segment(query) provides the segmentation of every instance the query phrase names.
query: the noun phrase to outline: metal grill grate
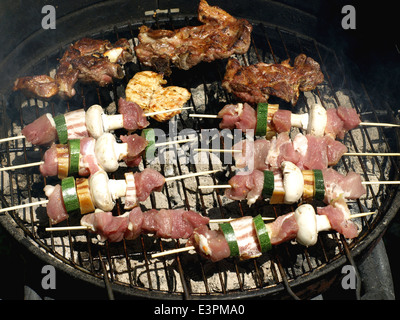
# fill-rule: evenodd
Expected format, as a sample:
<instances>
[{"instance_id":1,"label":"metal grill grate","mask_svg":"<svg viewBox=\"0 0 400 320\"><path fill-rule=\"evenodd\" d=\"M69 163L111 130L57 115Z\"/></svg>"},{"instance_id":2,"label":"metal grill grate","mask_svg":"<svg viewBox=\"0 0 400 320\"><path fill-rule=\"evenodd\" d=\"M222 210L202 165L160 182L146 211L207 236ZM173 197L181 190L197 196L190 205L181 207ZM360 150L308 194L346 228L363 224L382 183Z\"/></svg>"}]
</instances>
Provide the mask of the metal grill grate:
<instances>
[{"instance_id":1,"label":"metal grill grate","mask_svg":"<svg viewBox=\"0 0 400 320\"><path fill-rule=\"evenodd\" d=\"M397 193L396 185L367 186L367 196L361 200L348 203L353 213L378 210L376 215L358 219L357 224L362 229L357 239L349 241L334 233L320 234L318 243L309 249L288 243L277 246L269 253L257 259L246 261L229 259L216 263L205 261L195 254L183 253L156 259L151 258L152 253L183 246L184 241L158 239L145 235L136 240L117 243L102 243L85 231L48 232L43 229L48 225L44 206L7 212L8 222L23 233L43 253L72 268L73 273L90 275L101 282L105 276L115 290L120 290L134 296L142 297L175 299L186 298L223 298L285 295L291 292L290 287L300 287L297 293L305 297L311 282L314 290L324 291L330 280L320 281L316 289L316 279L320 279L352 257L349 255L370 242L373 233L385 218ZM260 61L277 63L288 58L293 59L300 53L304 53L319 62L325 77L324 83L311 93L302 94L293 112L305 112L316 99L326 107L337 107L342 104L357 108L363 121L392 122L395 117L390 106L371 97L357 77L357 73L342 62L340 54L311 39L292 32L262 23L252 22L254 27L252 44L247 55L238 57L242 64L252 64ZM213 218L238 217L255 213L275 217L293 210L290 206L257 203L252 207L237 201L229 201L218 191L197 191L197 185L224 183L233 172L231 165L226 165L216 155L208 156L208 163L202 167L183 161L184 157L176 157L171 164L142 163L139 170L148 165L159 170L164 176L220 168L222 172L208 177L198 177L167 184L162 193L153 194L143 205L145 209L182 208L194 210ZM87 108L96 103L112 111L118 98L123 95L125 85L136 72L145 69L135 62L125 67L126 77L108 89L79 85L78 94L71 102L57 101L44 102L15 94L1 98L2 137L18 135L21 128L46 112L54 115L81 108ZM175 70L167 84L185 87L193 94L189 104L196 113L215 113L233 99L220 87L225 68L224 60L209 64L203 64L188 71ZM12 172L1 172L1 199L3 208L45 198L43 187L47 184L57 184L57 179L41 177L38 168L27 168ZM397 129L373 126L353 129L344 138L350 152L398 152ZM364 180L396 180L399 172L397 159L392 157L353 157L345 156L336 168L343 172L352 170L361 174ZM1 144L2 166L40 161L45 150L28 144L23 140ZM201 131L219 127L216 120L192 120L184 111L176 120L177 129L190 128L200 136ZM132 39L136 44L138 24L128 24L91 37L107 38L112 42L121 37ZM32 61L33 67L29 74L52 73L65 48L55 48L54 54L40 61ZM175 28L194 23L190 18L175 20L168 16L164 21L157 18L144 22L154 28ZM171 125L152 122L152 126L159 126L167 132ZM112 178L121 178L126 168L121 168ZM123 214L122 206L117 202L115 214ZM283 108L291 108L281 101L276 101ZM68 224L78 224L70 220Z\"/></svg>"}]
</instances>

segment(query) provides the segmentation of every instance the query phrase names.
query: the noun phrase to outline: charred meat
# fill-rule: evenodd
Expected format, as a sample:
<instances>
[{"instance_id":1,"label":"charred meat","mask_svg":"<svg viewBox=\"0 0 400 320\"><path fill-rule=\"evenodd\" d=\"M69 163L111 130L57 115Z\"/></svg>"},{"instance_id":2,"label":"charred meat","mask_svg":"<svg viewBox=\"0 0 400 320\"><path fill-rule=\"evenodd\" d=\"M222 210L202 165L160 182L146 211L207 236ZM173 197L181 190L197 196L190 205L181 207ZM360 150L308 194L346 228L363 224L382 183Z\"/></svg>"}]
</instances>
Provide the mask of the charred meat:
<instances>
[{"instance_id":1,"label":"charred meat","mask_svg":"<svg viewBox=\"0 0 400 320\"><path fill-rule=\"evenodd\" d=\"M269 64L260 62L256 64L242 67L237 59L231 58L228 62L222 85L228 92L233 94L240 100L251 104L255 104L268 101L270 95L276 96L294 105L298 102L300 91L310 91L316 88L317 85L323 82L324 77L319 64L311 58L301 54L295 58L293 66L290 65L289 60L286 60L279 64Z\"/></svg>"},{"instance_id":2,"label":"charred meat","mask_svg":"<svg viewBox=\"0 0 400 320\"><path fill-rule=\"evenodd\" d=\"M198 20L203 24L199 26L184 27L173 31L169 30L153 30L144 25L140 27L140 32L138 36L140 44L135 47L136 55L143 64L154 68L159 72L168 75L172 72L170 68L173 65L181 69L187 70L203 61L209 62L219 59L227 58L234 54L244 54L248 50L250 43L250 37L252 30L251 24L246 19L236 19L218 7L214 6L209 6L205 0L201 0L198 9Z\"/></svg>"},{"instance_id":3,"label":"charred meat","mask_svg":"<svg viewBox=\"0 0 400 320\"><path fill-rule=\"evenodd\" d=\"M132 60L132 52L129 43L126 39L121 39L112 45L108 40L99 40L88 38L84 38L69 46L60 61L54 79L49 76L45 75L18 78L15 82L14 87L14 91L22 90L27 95L46 99L58 95L64 99L72 98L76 93L74 87L77 81L95 83L101 86L105 86L113 82L113 79L121 79L124 75L121 65Z\"/></svg>"}]
</instances>

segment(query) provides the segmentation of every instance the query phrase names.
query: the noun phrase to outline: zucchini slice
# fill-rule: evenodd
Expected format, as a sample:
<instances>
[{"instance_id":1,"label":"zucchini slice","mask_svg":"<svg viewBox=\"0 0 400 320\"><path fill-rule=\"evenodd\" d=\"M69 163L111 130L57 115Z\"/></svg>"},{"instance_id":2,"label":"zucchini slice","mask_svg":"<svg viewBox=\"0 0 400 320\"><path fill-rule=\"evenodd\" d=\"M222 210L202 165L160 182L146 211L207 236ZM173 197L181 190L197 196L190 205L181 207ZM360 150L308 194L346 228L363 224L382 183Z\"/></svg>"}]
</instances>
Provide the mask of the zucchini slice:
<instances>
[{"instance_id":1,"label":"zucchini slice","mask_svg":"<svg viewBox=\"0 0 400 320\"><path fill-rule=\"evenodd\" d=\"M78 173L79 171L80 150L80 140L78 139L72 139L68 141L69 149L69 155L70 153L69 160L69 175L73 175Z\"/></svg>"},{"instance_id":2,"label":"zucchini slice","mask_svg":"<svg viewBox=\"0 0 400 320\"><path fill-rule=\"evenodd\" d=\"M230 249L230 256L239 256L239 249L237 241L233 228L230 223L223 223L219 226L223 233Z\"/></svg>"},{"instance_id":3,"label":"zucchini slice","mask_svg":"<svg viewBox=\"0 0 400 320\"><path fill-rule=\"evenodd\" d=\"M272 171L265 170L264 173L264 182L263 186L262 193L263 198L271 198L273 194L274 188L274 175Z\"/></svg>"},{"instance_id":4,"label":"zucchini slice","mask_svg":"<svg viewBox=\"0 0 400 320\"><path fill-rule=\"evenodd\" d=\"M263 220L261 216L262 215L257 215L257 216L253 218L253 220L257 235L261 250L263 253L268 251L272 249L272 247L268 232L266 228Z\"/></svg>"},{"instance_id":5,"label":"zucchini slice","mask_svg":"<svg viewBox=\"0 0 400 320\"><path fill-rule=\"evenodd\" d=\"M324 200L325 194L325 187L324 182L323 175L321 170L313 169L314 175L315 192L314 199L316 200L320 200L320 201Z\"/></svg>"},{"instance_id":6,"label":"zucchini slice","mask_svg":"<svg viewBox=\"0 0 400 320\"><path fill-rule=\"evenodd\" d=\"M68 140L68 134L67 127L64 115L62 114L55 116L54 119L56 125L56 129L60 145L61 144L66 144Z\"/></svg>"},{"instance_id":7,"label":"zucchini slice","mask_svg":"<svg viewBox=\"0 0 400 320\"><path fill-rule=\"evenodd\" d=\"M72 177L67 177L61 181L62 194L65 207L67 212L70 213L80 210L80 206L79 201L76 190L75 179Z\"/></svg>"},{"instance_id":8,"label":"zucchini slice","mask_svg":"<svg viewBox=\"0 0 400 320\"><path fill-rule=\"evenodd\" d=\"M267 132L268 118L268 103L259 103L257 106L257 118L255 135L258 136L266 136Z\"/></svg>"},{"instance_id":9,"label":"zucchini slice","mask_svg":"<svg viewBox=\"0 0 400 320\"><path fill-rule=\"evenodd\" d=\"M143 129L142 132L142 137L146 139L148 143L145 150L145 156L146 160L150 161L154 159L155 157L156 148L155 145L155 131L151 128L147 128L149 129Z\"/></svg>"}]
</instances>

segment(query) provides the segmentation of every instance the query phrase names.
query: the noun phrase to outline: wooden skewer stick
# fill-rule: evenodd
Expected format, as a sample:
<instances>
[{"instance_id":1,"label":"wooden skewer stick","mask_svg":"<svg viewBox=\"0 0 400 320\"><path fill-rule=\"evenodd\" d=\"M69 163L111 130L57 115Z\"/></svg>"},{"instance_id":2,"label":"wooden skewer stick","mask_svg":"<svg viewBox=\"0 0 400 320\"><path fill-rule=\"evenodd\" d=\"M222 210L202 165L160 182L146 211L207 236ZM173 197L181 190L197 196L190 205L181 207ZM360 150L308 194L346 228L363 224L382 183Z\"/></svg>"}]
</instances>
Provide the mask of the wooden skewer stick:
<instances>
[{"instance_id":1,"label":"wooden skewer stick","mask_svg":"<svg viewBox=\"0 0 400 320\"><path fill-rule=\"evenodd\" d=\"M171 177L165 178L165 180L166 182L173 181L181 179L203 175L211 174L219 171L221 170L211 170L209 171L205 171L201 172L191 173L183 175Z\"/></svg>"},{"instance_id":2,"label":"wooden skewer stick","mask_svg":"<svg viewBox=\"0 0 400 320\"><path fill-rule=\"evenodd\" d=\"M359 152L355 152L353 153L350 152L342 154L345 156L400 156L400 153L377 153ZM207 152L224 153L222 152L231 153L242 153L243 151L239 149L205 149L197 148L193 150L196 152Z\"/></svg>"},{"instance_id":3,"label":"wooden skewer stick","mask_svg":"<svg viewBox=\"0 0 400 320\"><path fill-rule=\"evenodd\" d=\"M369 122L360 122L359 125L364 126L378 126L395 127L400 127L400 125L398 124L385 123Z\"/></svg>"},{"instance_id":4,"label":"wooden skewer stick","mask_svg":"<svg viewBox=\"0 0 400 320\"><path fill-rule=\"evenodd\" d=\"M57 227L49 227L44 230L48 231L73 231L82 230L86 230L90 229L90 227L81 225L77 226L73 226Z\"/></svg>"},{"instance_id":5,"label":"wooden skewer stick","mask_svg":"<svg viewBox=\"0 0 400 320\"><path fill-rule=\"evenodd\" d=\"M155 258L168 255L195 250L195 247L193 246L186 246L188 247L184 247L176 249L168 250L157 253L151 255L151 258ZM376 213L376 211L372 211L374 212L368 212L350 215L349 219L353 219L366 216L371 215Z\"/></svg>"},{"instance_id":6,"label":"wooden skewer stick","mask_svg":"<svg viewBox=\"0 0 400 320\"><path fill-rule=\"evenodd\" d=\"M9 211L16 210L20 209L34 206L39 205L47 204L49 201L50 200L44 200L42 201L41 201L29 203L19 205L0 209L0 213L3 212Z\"/></svg>"},{"instance_id":7,"label":"wooden skewer stick","mask_svg":"<svg viewBox=\"0 0 400 320\"><path fill-rule=\"evenodd\" d=\"M375 122L360 122L359 125L362 126L374 126L391 127L400 127L400 124L383 123ZM219 118L218 115L206 114L189 114L189 117L198 118L210 118L214 119Z\"/></svg>"},{"instance_id":8,"label":"wooden skewer stick","mask_svg":"<svg viewBox=\"0 0 400 320\"><path fill-rule=\"evenodd\" d=\"M400 184L400 180L398 181L363 181L361 182L363 185L367 185L386 184ZM226 185L212 185L198 186L199 189L208 189L206 188L220 189L218 188L225 189L232 188L232 186L228 184Z\"/></svg>"},{"instance_id":9,"label":"wooden skewer stick","mask_svg":"<svg viewBox=\"0 0 400 320\"><path fill-rule=\"evenodd\" d=\"M349 153L345 153L342 155L349 156L400 156L400 153L377 153L359 152L353 152L355 153L347 152Z\"/></svg>"},{"instance_id":10,"label":"wooden skewer stick","mask_svg":"<svg viewBox=\"0 0 400 320\"><path fill-rule=\"evenodd\" d=\"M215 152L224 153L222 152L231 153L242 153L242 150L232 149L209 149L195 148L194 151L197 152Z\"/></svg>"},{"instance_id":11,"label":"wooden skewer stick","mask_svg":"<svg viewBox=\"0 0 400 320\"><path fill-rule=\"evenodd\" d=\"M345 156L400 156L400 153L378 153L360 152L350 152L342 154ZM200 149L194 149L194 151L201 152L201 151L212 152L225 152L242 153L242 150L234 149L202 149L198 148Z\"/></svg>"},{"instance_id":12,"label":"wooden skewer stick","mask_svg":"<svg viewBox=\"0 0 400 320\"><path fill-rule=\"evenodd\" d=\"M25 139L25 136L23 135L19 135L17 136L11 137L0 139L0 143L4 142L17 140L20 139Z\"/></svg>"},{"instance_id":13,"label":"wooden skewer stick","mask_svg":"<svg viewBox=\"0 0 400 320\"><path fill-rule=\"evenodd\" d=\"M387 184L400 184L400 181L362 181L361 183L364 185L370 185Z\"/></svg>"},{"instance_id":14,"label":"wooden skewer stick","mask_svg":"<svg viewBox=\"0 0 400 320\"><path fill-rule=\"evenodd\" d=\"M39 166L45 162L43 161L39 161L41 162L26 163L28 164L17 165L8 167L4 167L0 168L0 172L3 171L15 170L16 169L24 168L36 166Z\"/></svg>"},{"instance_id":15,"label":"wooden skewer stick","mask_svg":"<svg viewBox=\"0 0 400 320\"><path fill-rule=\"evenodd\" d=\"M169 113L188 109L192 109L194 107L181 107L183 108L178 108L167 110L163 110L147 113L143 114L147 117L148 117L160 114ZM3 138L4 139L0 139L0 143L17 140L19 139L23 139L27 138L23 135L18 135L18 136Z\"/></svg>"},{"instance_id":16,"label":"wooden skewer stick","mask_svg":"<svg viewBox=\"0 0 400 320\"><path fill-rule=\"evenodd\" d=\"M232 186L228 184L226 185L214 185L198 186L199 189L213 188L214 189L225 189L232 188Z\"/></svg>"},{"instance_id":17,"label":"wooden skewer stick","mask_svg":"<svg viewBox=\"0 0 400 320\"><path fill-rule=\"evenodd\" d=\"M217 115L205 114L189 114L189 117L200 118L218 118L218 116Z\"/></svg>"},{"instance_id":18,"label":"wooden skewer stick","mask_svg":"<svg viewBox=\"0 0 400 320\"><path fill-rule=\"evenodd\" d=\"M163 110L147 113L144 114L146 117L156 115L165 113L169 113L182 110L191 109L194 107L181 107L183 108L178 108L167 110Z\"/></svg>"},{"instance_id":19,"label":"wooden skewer stick","mask_svg":"<svg viewBox=\"0 0 400 320\"><path fill-rule=\"evenodd\" d=\"M155 147L159 147L164 146L175 144L181 143L192 142L197 140L197 138L188 138L190 139L175 140L163 142L157 143L154 144Z\"/></svg>"},{"instance_id":20,"label":"wooden skewer stick","mask_svg":"<svg viewBox=\"0 0 400 320\"><path fill-rule=\"evenodd\" d=\"M186 246L188 247L183 247L181 248L164 251L157 253L151 255L151 258L157 258L163 256L180 253L183 252L192 251L190 250L195 250L195 247L193 246Z\"/></svg>"}]
</instances>

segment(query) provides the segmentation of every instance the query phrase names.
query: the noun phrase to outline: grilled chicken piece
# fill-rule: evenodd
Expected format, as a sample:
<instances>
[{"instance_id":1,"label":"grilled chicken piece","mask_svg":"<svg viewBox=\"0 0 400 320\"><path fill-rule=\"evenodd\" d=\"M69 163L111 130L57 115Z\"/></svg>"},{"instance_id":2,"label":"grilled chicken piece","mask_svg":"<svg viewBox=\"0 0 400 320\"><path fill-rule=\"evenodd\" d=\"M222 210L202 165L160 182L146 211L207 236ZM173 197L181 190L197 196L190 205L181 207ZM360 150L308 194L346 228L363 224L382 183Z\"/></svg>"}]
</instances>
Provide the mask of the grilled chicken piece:
<instances>
[{"instance_id":1,"label":"grilled chicken piece","mask_svg":"<svg viewBox=\"0 0 400 320\"><path fill-rule=\"evenodd\" d=\"M233 94L241 100L252 104L256 104L262 102L267 102L270 95L276 96L294 105L296 104L301 91L309 91L315 89L317 85L323 82L324 77L317 62L303 54L301 54L295 58L293 67L290 64L288 59L279 64L258 63L253 65L242 67L237 59L231 58L228 62L222 85L228 92Z\"/></svg>"},{"instance_id":2,"label":"grilled chicken piece","mask_svg":"<svg viewBox=\"0 0 400 320\"><path fill-rule=\"evenodd\" d=\"M171 73L171 64L181 69L187 70L203 61L209 62L219 59L227 58L234 54L244 54L248 50L250 43L250 37L252 30L251 24L246 19L236 19L221 9L215 6L209 6L205 0L201 0L198 9L198 19L204 25L185 27L173 31L169 30L153 30L144 25L140 27L140 31L138 36L140 44L135 47L136 55L142 63L147 66L154 67L158 72L168 75Z\"/></svg>"},{"instance_id":3,"label":"grilled chicken piece","mask_svg":"<svg viewBox=\"0 0 400 320\"><path fill-rule=\"evenodd\" d=\"M162 85L167 83L167 81L163 79L163 75L150 71L137 72L132 79L128 83L126 89L126 97L128 101L134 102L138 104L144 110L148 108L150 103L151 98L156 90Z\"/></svg>"},{"instance_id":4,"label":"grilled chicken piece","mask_svg":"<svg viewBox=\"0 0 400 320\"><path fill-rule=\"evenodd\" d=\"M185 88L174 86L163 87L162 85L167 83L167 81L163 79L163 75L150 71L137 72L134 77L129 82L126 88L126 100L137 103L146 113L181 108L189 100L191 96L190 92ZM180 112L181 111L174 111L170 113L159 114L151 117L160 122L167 121Z\"/></svg>"}]
</instances>

